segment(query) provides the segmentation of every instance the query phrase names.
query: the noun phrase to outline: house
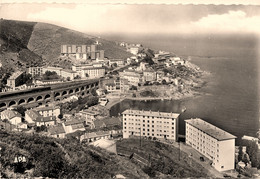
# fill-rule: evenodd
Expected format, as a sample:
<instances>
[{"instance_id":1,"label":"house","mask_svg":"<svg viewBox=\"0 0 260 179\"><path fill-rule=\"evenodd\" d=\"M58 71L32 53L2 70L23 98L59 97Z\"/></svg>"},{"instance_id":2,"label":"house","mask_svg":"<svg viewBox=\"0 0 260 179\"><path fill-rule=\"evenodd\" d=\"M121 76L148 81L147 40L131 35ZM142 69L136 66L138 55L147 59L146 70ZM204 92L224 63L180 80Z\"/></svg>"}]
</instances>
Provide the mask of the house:
<instances>
[{"instance_id":1,"label":"house","mask_svg":"<svg viewBox=\"0 0 260 179\"><path fill-rule=\"evenodd\" d=\"M40 116L36 118L35 122L36 126L43 126L41 125L48 127L48 126L52 126L56 125L56 119L55 119L51 117L46 117Z\"/></svg>"},{"instance_id":2,"label":"house","mask_svg":"<svg viewBox=\"0 0 260 179\"><path fill-rule=\"evenodd\" d=\"M78 131L85 131L85 128L83 124L85 122L81 120L72 119L72 120L67 121L63 123L62 124L66 133L66 134L71 133Z\"/></svg>"},{"instance_id":3,"label":"house","mask_svg":"<svg viewBox=\"0 0 260 179\"><path fill-rule=\"evenodd\" d=\"M142 82L142 75L139 73L133 70L124 70L124 72L122 72L121 71L120 76L123 78L128 80L128 84L131 85L138 86L138 84Z\"/></svg>"},{"instance_id":4,"label":"house","mask_svg":"<svg viewBox=\"0 0 260 179\"><path fill-rule=\"evenodd\" d=\"M149 64L145 62L141 62L139 67L141 71L143 71L147 69L149 65Z\"/></svg>"},{"instance_id":5,"label":"house","mask_svg":"<svg viewBox=\"0 0 260 179\"><path fill-rule=\"evenodd\" d=\"M1 112L1 120L7 119L11 124L16 125L22 122L22 118L21 114L16 111L15 111L11 109L7 109Z\"/></svg>"},{"instance_id":6,"label":"house","mask_svg":"<svg viewBox=\"0 0 260 179\"><path fill-rule=\"evenodd\" d=\"M139 51L139 47L130 47L130 49L128 51L133 54L136 55L137 55Z\"/></svg>"},{"instance_id":7,"label":"house","mask_svg":"<svg viewBox=\"0 0 260 179\"><path fill-rule=\"evenodd\" d=\"M100 88L96 90L97 95L100 96L104 95L105 93L105 89L102 89Z\"/></svg>"},{"instance_id":8,"label":"house","mask_svg":"<svg viewBox=\"0 0 260 179\"><path fill-rule=\"evenodd\" d=\"M156 72L152 70L148 70L148 69L144 71L143 72L143 78L144 82L149 81L149 82L152 81L156 81Z\"/></svg>"},{"instance_id":9,"label":"house","mask_svg":"<svg viewBox=\"0 0 260 179\"><path fill-rule=\"evenodd\" d=\"M126 62L122 59L109 59L109 66L113 66L111 65L116 64L118 66L123 66L125 63Z\"/></svg>"},{"instance_id":10,"label":"house","mask_svg":"<svg viewBox=\"0 0 260 179\"><path fill-rule=\"evenodd\" d=\"M23 84L23 80L22 79L25 73L21 71L17 71L11 75L7 80L7 86L8 86L13 89L18 86L19 86Z\"/></svg>"},{"instance_id":11,"label":"house","mask_svg":"<svg viewBox=\"0 0 260 179\"><path fill-rule=\"evenodd\" d=\"M130 87L128 83L128 80L121 77L117 77L114 81L113 83L108 83L105 85L106 87L107 92L113 93L117 93L124 92L128 91Z\"/></svg>"},{"instance_id":12,"label":"house","mask_svg":"<svg viewBox=\"0 0 260 179\"><path fill-rule=\"evenodd\" d=\"M41 117L40 113L38 111L32 110L29 110L25 111L25 120L30 124L35 124L35 122L37 118L37 117Z\"/></svg>"},{"instance_id":13,"label":"house","mask_svg":"<svg viewBox=\"0 0 260 179\"><path fill-rule=\"evenodd\" d=\"M96 132L86 133L81 136L80 137L80 141L83 142L91 142L96 141L100 139L108 139L112 136L111 135L109 131L100 131Z\"/></svg>"},{"instance_id":14,"label":"house","mask_svg":"<svg viewBox=\"0 0 260 179\"><path fill-rule=\"evenodd\" d=\"M33 109L36 111L40 113L40 115L42 115L44 117L49 117L57 119L60 114L60 107L58 106L46 106L44 107L40 107Z\"/></svg>"},{"instance_id":15,"label":"house","mask_svg":"<svg viewBox=\"0 0 260 179\"><path fill-rule=\"evenodd\" d=\"M48 128L48 131L51 137L58 138L63 138L61 139L65 138L65 135L66 133L64 129L63 125L56 125L58 126L53 126Z\"/></svg>"}]
</instances>

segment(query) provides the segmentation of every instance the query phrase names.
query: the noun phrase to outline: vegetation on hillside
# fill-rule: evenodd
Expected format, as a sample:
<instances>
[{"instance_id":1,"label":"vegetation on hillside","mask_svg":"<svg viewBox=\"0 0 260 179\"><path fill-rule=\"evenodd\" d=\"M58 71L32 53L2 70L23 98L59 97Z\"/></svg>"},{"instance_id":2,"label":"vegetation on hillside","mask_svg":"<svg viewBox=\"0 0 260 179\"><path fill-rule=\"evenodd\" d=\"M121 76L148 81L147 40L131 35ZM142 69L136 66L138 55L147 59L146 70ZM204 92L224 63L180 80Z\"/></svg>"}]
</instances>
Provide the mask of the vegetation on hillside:
<instances>
[{"instance_id":1,"label":"vegetation on hillside","mask_svg":"<svg viewBox=\"0 0 260 179\"><path fill-rule=\"evenodd\" d=\"M117 141L117 148L131 153L135 153L142 157L146 160L151 164L148 166L140 165L143 171L151 177L158 177L162 174L170 178L175 177L181 178L186 177L207 177L208 175L207 170L202 167L202 166L191 159L188 155L184 153L179 151L179 149L172 146L155 141L142 139L140 148L140 139L125 139L123 140ZM181 160L179 159L179 155L181 155Z\"/></svg>"},{"instance_id":2,"label":"vegetation on hillside","mask_svg":"<svg viewBox=\"0 0 260 179\"><path fill-rule=\"evenodd\" d=\"M121 174L130 178L147 178L147 175L145 174L138 168L130 162L119 157L113 154L111 154L99 148L88 146L84 146L77 140L73 138L60 140L41 136L36 134L34 135L30 135L22 133L8 133L0 130L0 136L1 140L0 145L2 149L0 161L2 166L1 172L4 177L14 178L16 176L38 177L61 178L111 178L118 174ZM14 162L14 158L18 155L22 155L26 157L27 162L23 163L20 167L19 173L13 174L17 166Z\"/></svg>"}]
</instances>

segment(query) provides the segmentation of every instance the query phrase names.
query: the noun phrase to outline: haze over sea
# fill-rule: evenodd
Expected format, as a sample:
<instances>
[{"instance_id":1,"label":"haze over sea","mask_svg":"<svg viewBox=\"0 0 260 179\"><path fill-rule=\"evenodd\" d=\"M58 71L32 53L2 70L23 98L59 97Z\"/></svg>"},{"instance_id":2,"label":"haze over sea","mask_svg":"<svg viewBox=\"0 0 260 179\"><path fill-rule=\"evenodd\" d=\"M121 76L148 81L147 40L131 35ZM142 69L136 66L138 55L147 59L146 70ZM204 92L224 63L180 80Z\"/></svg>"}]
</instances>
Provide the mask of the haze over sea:
<instances>
[{"instance_id":1,"label":"haze over sea","mask_svg":"<svg viewBox=\"0 0 260 179\"><path fill-rule=\"evenodd\" d=\"M199 117L239 137L243 135L248 135L255 136L259 128L259 120L258 67L258 42L256 36L252 35L232 35L228 34L224 35L200 35L196 34L192 35L140 35L126 36L124 35L104 36L108 39L133 43L140 43L147 47L158 50L163 50L173 52L180 56L187 58L189 56L192 63L196 64L203 70L211 72L211 75L205 79L208 83L201 89L197 90L207 93L198 97L173 101L153 101L143 102L126 100L116 105L111 108L111 115L116 115L128 108L172 112L180 112L184 106L188 109L180 117L180 133L184 135L184 119Z\"/></svg>"}]
</instances>

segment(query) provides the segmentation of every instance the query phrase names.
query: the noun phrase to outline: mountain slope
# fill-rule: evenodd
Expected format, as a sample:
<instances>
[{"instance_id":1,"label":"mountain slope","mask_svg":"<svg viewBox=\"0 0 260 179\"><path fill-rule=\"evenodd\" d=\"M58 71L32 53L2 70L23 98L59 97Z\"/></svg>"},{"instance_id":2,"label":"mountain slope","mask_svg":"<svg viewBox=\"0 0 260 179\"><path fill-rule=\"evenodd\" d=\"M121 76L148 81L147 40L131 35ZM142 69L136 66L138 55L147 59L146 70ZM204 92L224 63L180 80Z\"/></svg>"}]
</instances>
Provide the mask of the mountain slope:
<instances>
[{"instance_id":1,"label":"mountain slope","mask_svg":"<svg viewBox=\"0 0 260 179\"><path fill-rule=\"evenodd\" d=\"M43 23L37 23L35 26L28 44L28 48L35 53L42 56L42 58L47 59L49 62L58 58L60 54L60 49L62 44L82 44L89 45L93 44L98 40L102 44L97 46L101 50L105 50L105 56L109 58L126 58L131 55L122 48L116 45L116 43L102 39L79 32L75 31L65 28L49 24Z\"/></svg>"},{"instance_id":2,"label":"mountain slope","mask_svg":"<svg viewBox=\"0 0 260 179\"><path fill-rule=\"evenodd\" d=\"M13 71L18 70L25 70L26 67L31 66L39 66L47 64L47 65L60 64L67 68L71 65L71 60L62 60L59 58L60 54L60 49L62 44L84 44L89 45L95 43L97 40L102 44L98 45L98 49L105 50L105 57L112 58L126 58L132 55L123 48L119 46L114 42L103 39L65 28L58 26L44 23L30 22L9 20L1 19L0 22L0 82L7 78L6 74L10 75ZM0 87L1 89L1 82Z\"/></svg>"}]
</instances>

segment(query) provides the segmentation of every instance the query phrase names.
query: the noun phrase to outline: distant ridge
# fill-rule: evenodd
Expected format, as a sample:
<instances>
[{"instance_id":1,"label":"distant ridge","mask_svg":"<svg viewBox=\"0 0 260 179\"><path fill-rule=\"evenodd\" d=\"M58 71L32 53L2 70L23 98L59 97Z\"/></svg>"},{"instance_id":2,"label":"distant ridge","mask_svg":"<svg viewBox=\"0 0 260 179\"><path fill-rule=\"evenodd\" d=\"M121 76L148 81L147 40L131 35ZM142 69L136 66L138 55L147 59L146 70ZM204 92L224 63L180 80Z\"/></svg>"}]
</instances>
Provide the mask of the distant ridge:
<instances>
[{"instance_id":1,"label":"distant ridge","mask_svg":"<svg viewBox=\"0 0 260 179\"><path fill-rule=\"evenodd\" d=\"M21 69L25 68L27 66L37 65L52 64L59 61L60 49L62 44L84 44L89 45L95 43L97 39L101 44L97 47L100 49L105 50L105 57L112 58L126 58L132 56L125 49L117 45L116 46L116 42L110 41L86 34L62 27L50 24L45 23L31 22L10 20L0 19L0 62L4 68L11 68L14 70L18 68Z\"/></svg>"}]
</instances>

